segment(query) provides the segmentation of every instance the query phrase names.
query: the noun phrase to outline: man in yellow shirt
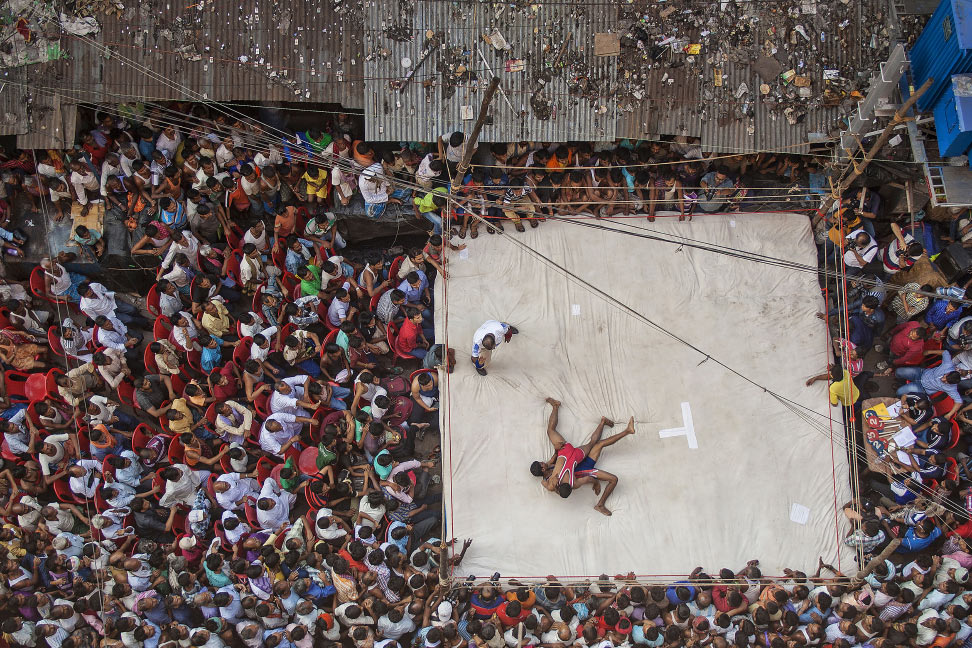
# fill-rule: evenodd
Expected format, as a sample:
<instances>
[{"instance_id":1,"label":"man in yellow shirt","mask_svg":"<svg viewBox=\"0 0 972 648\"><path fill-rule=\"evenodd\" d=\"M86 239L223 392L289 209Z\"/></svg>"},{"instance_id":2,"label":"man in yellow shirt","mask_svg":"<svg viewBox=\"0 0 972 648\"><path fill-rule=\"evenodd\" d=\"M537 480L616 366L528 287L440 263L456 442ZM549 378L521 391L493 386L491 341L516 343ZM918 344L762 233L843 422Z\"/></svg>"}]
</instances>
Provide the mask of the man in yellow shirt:
<instances>
[{"instance_id":1,"label":"man in yellow shirt","mask_svg":"<svg viewBox=\"0 0 972 648\"><path fill-rule=\"evenodd\" d=\"M202 327L212 336L223 339L231 329L232 323L228 310L221 300L216 299L212 299L204 305L204 313L202 317Z\"/></svg>"},{"instance_id":2,"label":"man in yellow shirt","mask_svg":"<svg viewBox=\"0 0 972 648\"><path fill-rule=\"evenodd\" d=\"M853 407L860 397L860 391L853 381L853 379L849 371L843 371L843 377L839 380L834 380L831 384L829 389L830 393L830 401L831 405L837 405L839 403L845 407Z\"/></svg>"}]
</instances>

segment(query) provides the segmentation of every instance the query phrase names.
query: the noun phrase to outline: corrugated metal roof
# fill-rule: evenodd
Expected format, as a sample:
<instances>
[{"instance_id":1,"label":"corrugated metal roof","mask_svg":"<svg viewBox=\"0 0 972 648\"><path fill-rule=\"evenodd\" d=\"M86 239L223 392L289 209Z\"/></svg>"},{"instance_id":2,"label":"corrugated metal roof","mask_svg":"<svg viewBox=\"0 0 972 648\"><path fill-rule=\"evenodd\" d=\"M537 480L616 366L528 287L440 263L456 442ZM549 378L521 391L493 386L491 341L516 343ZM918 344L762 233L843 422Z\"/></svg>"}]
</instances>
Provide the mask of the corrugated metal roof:
<instances>
[{"instance_id":1,"label":"corrugated metal roof","mask_svg":"<svg viewBox=\"0 0 972 648\"><path fill-rule=\"evenodd\" d=\"M636 96L619 101L617 136L635 139L663 135L683 135L698 138L701 134L701 122L699 116L699 96L700 84L697 72L684 67L671 69L654 69L649 72L646 80L639 82L642 99L638 100Z\"/></svg>"},{"instance_id":2,"label":"corrugated metal roof","mask_svg":"<svg viewBox=\"0 0 972 648\"><path fill-rule=\"evenodd\" d=\"M58 97L40 96L34 98L31 110L31 118L28 123L27 133L17 136L17 148L22 149L44 149L53 148L58 149L69 148L74 145L77 116L77 105L73 103L63 103Z\"/></svg>"},{"instance_id":3,"label":"corrugated metal roof","mask_svg":"<svg viewBox=\"0 0 972 648\"><path fill-rule=\"evenodd\" d=\"M338 103L347 108L362 108L363 101L360 58L362 35L360 2L337 2L309 0L294 4L263 0L199 0L198 4L157 0L143 0L129 5L121 17L104 17L101 32L91 37L62 36L62 47L71 57L39 71L50 84L76 96L78 100L117 102L125 95L151 99L192 99L198 93L213 101L282 101Z\"/></svg>"},{"instance_id":4,"label":"corrugated metal roof","mask_svg":"<svg viewBox=\"0 0 972 648\"><path fill-rule=\"evenodd\" d=\"M838 70L844 91L864 88L856 73L870 74L887 51L889 8L882 0L854 0L827 4L813 0L794 0L787 2L733 3L713 3L700 10L695 4L676 9L669 3L651 3L636 15L626 15L621 32L626 33L631 54L623 59L624 74L630 75L646 62L651 65L642 111L622 112L619 118L618 137L641 138L646 132L658 135L694 135L684 125L698 123L703 150L727 152L768 151L800 152L821 136L836 136L835 126L853 103L845 99L843 106L824 106L824 69ZM675 80L677 111L655 109L657 99L666 90L653 80L666 73ZM777 75L788 70L810 79L810 97L800 96L794 84L783 84ZM760 61L780 66L777 74L762 80L757 73L757 56L768 57ZM659 53L658 43L664 36L673 41L675 54ZM692 42L702 45L699 55L682 54L682 49ZM770 86L770 95L761 95L759 85L765 82ZM716 70L723 74L723 87L715 86ZM736 90L745 82L749 91L736 98ZM692 16L695 20L672 23L681 15ZM806 39L793 30L798 24L807 35ZM672 60L686 64L672 70ZM798 122L791 125L788 114Z\"/></svg>"},{"instance_id":5,"label":"corrugated metal roof","mask_svg":"<svg viewBox=\"0 0 972 648\"><path fill-rule=\"evenodd\" d=\"M26 93L24 87L18 84L0 82L0 135L20 135L27 132L27 116L24 107L24 97Z\"/></svg>"},{"instance_id":6,"label":"corrugated metal roof","mask_svg":"<svg viewBox=\"0 0 972 648\"><path fill-rule=\"evenodd\" d=\"M754 83L756 76L748 65L726 62L719 64L722 74L722 86L714 85L715 66L707 64L705 69L703 86L701 90L702 116L702 146L704 150L727 151L732 152L754 150L755 143L754 94L758 92L758 83ZM740 93L744 83L746 92Z\"/></svg>"},{"instance_id":7,"label":"corrugated metal roof","mask_svg":"<svg viewBox=\"0 0 972 648\"><path fill-rule=\"evenodd\" d=\"M614 140L616 133L616 104L612 90L616 75L617 57L594 57L594 34L614 31L616 14L611 7L584 4L536 3L517 8L512 4L459 3L436 0L419 0L415 2L369 2L366 8L365 49L366 88L365 92L366 138L372 140L429 140L458 129L471 130L489 79L495 74L501 78L500 91L494 99L491 112L494 121L482 130L481 141L523 141ZM510 48L501 50L484 40L484 36L499 33ZM421 64L429 32L438 44ZM414 68L414 76L401 93L395 86Z\"/></svg>"}]
</instances>

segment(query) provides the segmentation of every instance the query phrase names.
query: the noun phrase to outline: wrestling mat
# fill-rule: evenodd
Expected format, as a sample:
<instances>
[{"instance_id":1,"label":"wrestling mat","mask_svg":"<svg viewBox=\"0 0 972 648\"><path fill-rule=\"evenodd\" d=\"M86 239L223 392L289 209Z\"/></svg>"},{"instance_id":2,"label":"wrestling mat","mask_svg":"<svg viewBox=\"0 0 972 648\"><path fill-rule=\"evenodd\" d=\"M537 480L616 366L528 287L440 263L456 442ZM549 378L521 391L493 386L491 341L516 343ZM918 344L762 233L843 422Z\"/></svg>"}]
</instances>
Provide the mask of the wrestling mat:
<instances>
[{"instance_id":1,"label":"wrestling mat","mask_svg":"<svg viewBox=\"0 0 972 648\"><path fill-rule=\"evenodd\" d=\"M671 218L582 220L614 231L550 220L520 235L507 223L506 236L480 233L463 252L449 252L449 282L437 281L436 330L456 351L456 372L441 375L444 507L449 537L475 541L453 577L501 575L505 578L586 578L632 572L647 580L676 580L701 565L714 574L723 566L739 571L749 559L760 558L763 575L780 575L784 567L814 572L819 556L853 574L853 553L839 544L848 529L839 509L850 497L840 412L829 407L826 381L805 387L806 378L826 371L829 356L826 325L814 316L824 303L813 271L756 262L692 247L716 245L815 267L815 251L806 215L758 214L700 215L688 223ZM577 490L566 500L544 489L528 469L533 460L548 460L553 452L544 431L550 410L546 395L563 401L558 431L576 446L587 441L602 414L617 420L616 433L633 414L637 432L604 451L597 466L618 476L621 482L607 505L614 515L608 518L593 510L596 499L591 489ZM514 323L522 332L494 352L487 377L478 376L469 359L473 333L488 318ZM696 351L603 299L604 292L701 350ZM562 266L594 287L571 280L554 265ZM764 386L794 403L787 404L763 390ZM718 365L720 360L756 385Z\"/></svg>"}]
</instances>

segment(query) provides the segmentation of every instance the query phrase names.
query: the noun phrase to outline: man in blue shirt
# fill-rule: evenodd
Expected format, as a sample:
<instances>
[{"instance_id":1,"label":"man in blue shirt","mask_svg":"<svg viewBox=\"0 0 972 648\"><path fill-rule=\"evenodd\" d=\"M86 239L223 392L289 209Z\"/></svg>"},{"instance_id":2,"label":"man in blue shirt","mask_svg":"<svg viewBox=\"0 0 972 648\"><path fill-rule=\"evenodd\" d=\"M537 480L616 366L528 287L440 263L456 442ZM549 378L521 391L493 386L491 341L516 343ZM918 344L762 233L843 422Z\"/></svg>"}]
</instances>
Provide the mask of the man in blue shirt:
<instances>
[{"instance_id":1,"label":"man in blue shirt","mask_svg":"<svg viewBox=\"0 0 972 648\"><path fill-rule=\"evenodd\" d=\"M923 394L929 396L940 391L948 395L954 401L951 409L944 417L950 419L957 413L963 402L957 385L961 380L961 375L953 363L950 352L942 351L942 363L936 367L929 368L915 367L900 367L895 372L896 379L904 381L910 381L898 388L897 393L898 397L908 394Z\"/></svg>"},{"instance_id":2,"label":"man in blue shirt","mask_svg":"<svg viewBox=\"0 0 972 648\"><path fill-rule=\"evenodd\" d=\"M917 525L909 528L902 539L900 545L895 552L900 553L914 553L924 550L937 540L941 535L941 530L933 523L931 519L926 518Z\"/></svg>"},{"instance_id":3,"label":"man in blue shirt","mask_svg":"<svg viewBox=\"0 0 972 648\"><path fill-rule=\"evenodd\" d=\"M417 270L412 270L401 283L398 288L405 296L406 304L412 305L418 307L422 310L423 319L427 321L432 318L432 313L426 306L431 303L431 297L429 293L429 283L424 272Z\"/></svg>"}]
</instances>

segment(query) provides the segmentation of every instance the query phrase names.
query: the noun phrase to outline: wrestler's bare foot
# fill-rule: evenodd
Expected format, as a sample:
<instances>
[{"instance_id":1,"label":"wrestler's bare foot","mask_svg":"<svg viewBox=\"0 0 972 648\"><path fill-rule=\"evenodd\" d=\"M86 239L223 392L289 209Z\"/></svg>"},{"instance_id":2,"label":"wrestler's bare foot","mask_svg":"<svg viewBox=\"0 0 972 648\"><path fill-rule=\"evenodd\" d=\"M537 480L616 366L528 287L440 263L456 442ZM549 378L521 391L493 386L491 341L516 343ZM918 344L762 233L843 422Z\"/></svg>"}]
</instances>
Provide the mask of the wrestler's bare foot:
<instances>
[{"instance_id":1,"label":"wrestler's bare foot","mask_svg":"<svg viewBox=\"0 0 972 648\"><path fill-rule=\"evenodd\" d=\"M592 487L594 492L596 496L600 494L601 488L600 482L598 480L594 480L592 483Z\"/></svg>"},{"instance_id":2,"label":"wrestler's bare foot","mask_svg":"<svg viewBox=\"0 0 972 648\"><path fill-rule=\"evenodd\" d=\"M606 427L614 427L615 423L614 421L606 417L602 416L601 419L601 423Z\"/></svg>"},{"instance_id":3,"label":"wrestler's bare foot","mask_svg":"<svg viewBox=\"0 0 972 648\"><path fill-rule=\"evenodd\" d=\"M546 397L546 402L554 407L558 407L561 406L561 402L557 400L550 397Z\"/></svg>"},{"instance_id":4,"label":"wrestler's bare foot","mask_svg":"<svg viewBox=\"0 0 972 648\"><path fill-rule=\"evenodd\" d=\"M634 421L633 415L629 420L628 424L624 431L625 434L635 434Z\"/></svg>"},{"instance_id":5,"label":"wrestler's bare foot","mask_svg":"<svg viewBox=\"0 0 972 648\"><path fill-rule=\"evenodd\" d=\"M604 506L602 505L596 505L595 504L594 509L599 512L606 516L611 516L612 512Z\"/></svg>"}]
</instances>

